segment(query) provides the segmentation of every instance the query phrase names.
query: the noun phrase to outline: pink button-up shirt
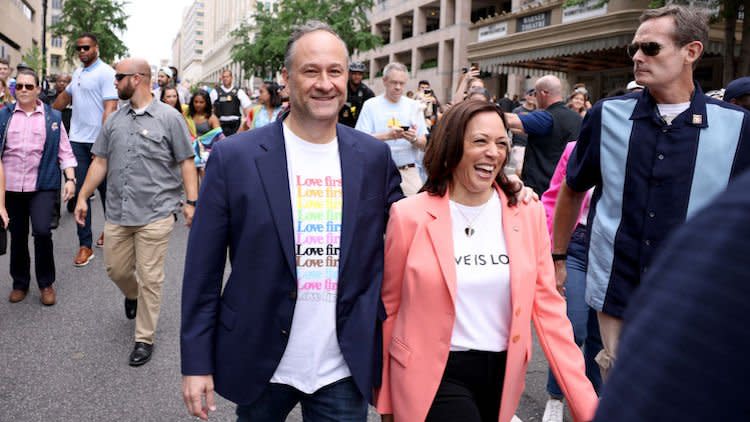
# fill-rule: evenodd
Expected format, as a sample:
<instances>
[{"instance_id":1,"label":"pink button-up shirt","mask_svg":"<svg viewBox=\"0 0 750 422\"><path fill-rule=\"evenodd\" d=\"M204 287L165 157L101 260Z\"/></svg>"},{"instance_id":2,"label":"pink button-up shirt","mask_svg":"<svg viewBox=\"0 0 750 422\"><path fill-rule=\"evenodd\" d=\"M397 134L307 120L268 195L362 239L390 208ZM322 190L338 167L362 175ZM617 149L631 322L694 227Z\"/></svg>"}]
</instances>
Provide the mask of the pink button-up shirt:
<instances>
[{"instance_id":1,"label":"pink button-up shirt","mask_svg":"<svg viewBox=\"0 0 750 422\"><path fill-rule=\"evenodd\" d=\"M37 177L46 138L44 106L41 101L37 101L37 107L32 113L26 113L17 105L10 120L8 127L2 159L6 182L6 191L19 192L31 192L36 191ZM73 167L77 165L64 125L52 123L52 130L60 130L60 139L58 151L58 162L62 170Z\"/></svg>"}]
</instances>

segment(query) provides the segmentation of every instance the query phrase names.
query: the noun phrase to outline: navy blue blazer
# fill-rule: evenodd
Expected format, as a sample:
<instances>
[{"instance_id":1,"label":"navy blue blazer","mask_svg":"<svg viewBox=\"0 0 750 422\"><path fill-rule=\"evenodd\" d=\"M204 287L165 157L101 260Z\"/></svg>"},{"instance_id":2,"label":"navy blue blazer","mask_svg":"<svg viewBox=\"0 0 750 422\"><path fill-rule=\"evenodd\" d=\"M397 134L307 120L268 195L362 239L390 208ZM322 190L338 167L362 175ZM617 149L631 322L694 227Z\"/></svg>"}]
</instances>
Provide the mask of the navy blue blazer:
<instances>
[{"instance_id":1,"label":"navy blue blazer","mask_svg":"<svg viewBox=\"0 0 750 422\"><path fill-rule=\"evenodd\" d=\"M296 267L293 223L282 122L275 122L260 128L233 136L214 145L209 159L189 237L183 282L181 332L181 365L183 375L213 375L216 392L237 404L250 404L261 394L278 366L286 347L297 295ZM384 257L384 236L390 205L403 197L400 187L401 178L386 144L346 126L337 125L343 192L341 245L336 316L337 335L341 351L357 386L365 398L370 399L372 388L380 383L381 323L386 316L380 299ZM230 258L231 272L222 292L227 250Z\"/></svg>"},{"instance_id":2,"label":"navy blue blazer","mask_svg":"<svg viewBox=\"0 0 750 422\"><path fill-rule=\"evenodd\" d=\"M625 313L625 325L616 363L610 378L604 386L595 421L608 422L659 421L750 421L750 401L747 397L750 362L747 355L750 348L750 262L747 257L750 245L750 173L747 172L729 185L728 189L675 233L665 246L652 266Z\"/></svg>"}]
</instances>

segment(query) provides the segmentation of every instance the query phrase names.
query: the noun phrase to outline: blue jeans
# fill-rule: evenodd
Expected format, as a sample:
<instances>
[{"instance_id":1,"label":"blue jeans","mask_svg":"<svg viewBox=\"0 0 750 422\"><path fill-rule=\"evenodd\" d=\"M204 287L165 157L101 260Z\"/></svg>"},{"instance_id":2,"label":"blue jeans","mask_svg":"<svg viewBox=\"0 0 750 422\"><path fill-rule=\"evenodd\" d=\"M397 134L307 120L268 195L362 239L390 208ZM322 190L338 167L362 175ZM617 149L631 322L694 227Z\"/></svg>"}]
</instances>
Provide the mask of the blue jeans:
<instances>
[{"instance_id":1,"label":"blue jeans","mask_svg":"<svg viewBox=\"0 0 750 422\"><path fill-rule=\"evenodd\" d=\"M301 403L303 418L304 422L363 422L367 421L368 405L367 401L360 393L351 377L348 377L323 387L311 394L304 393L291 386L280 384L270 383L258 399L250 405L238 405L236 412L238 417L237 422L284 422L287 416L297 403Z\"/></svg>"},{"instance_id":2,"label":"blue jeans","mask_svg":"<svg viewBox=\"0 0 750 422\"><path fill-rule=\"evenodd\" d=\"M566 263L567 274L566 289L567 315L573 327L575 343L579 346L583 346L586 374L598 394L602 383L600 368L594 359L603 346L601 340L596 311L588 306L585 301L587 250L585 240L585 228L579 225L572 235L567 252L568 257ZM563 394L551 370L548 375L547 390L552 398L563 399Z\"/></svg>"},{"instance_id":3,"label":"blue jeans","mask_svg":"<svg viewBox=\"0 0 750 422\"><path fill-rule=\"evenodd\" d=\"M76 196L72 199L77 201L77 194L82 187L87 173L92 160L91 151L93 143L70 142L73 152L77 162L77 167L75 168L76 186ZM91 212L91 207L90 200L86 199L89 210L86 216L84 227L77 225L77 233L80 246L92 247ZM98 187L103 209L105 209L106 197L106 178Z\"/></svg>"}]
</instances>

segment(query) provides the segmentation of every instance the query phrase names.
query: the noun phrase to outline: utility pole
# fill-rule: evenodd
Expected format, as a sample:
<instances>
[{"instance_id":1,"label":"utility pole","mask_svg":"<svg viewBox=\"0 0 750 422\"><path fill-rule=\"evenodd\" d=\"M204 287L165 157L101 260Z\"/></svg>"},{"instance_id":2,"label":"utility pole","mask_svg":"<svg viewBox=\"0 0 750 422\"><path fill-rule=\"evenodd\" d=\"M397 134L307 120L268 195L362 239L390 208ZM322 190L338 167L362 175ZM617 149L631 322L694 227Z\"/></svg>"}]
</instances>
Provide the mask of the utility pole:
<instances>
[{"instance_id":1,"label":"utility pole","mask_svg":"<svg viewBox=\"0 0 750 422\"><path fill-rule=\"evenodd\" d=\"M42 48L42 65L41 74L42 86L46 89L44 81L46 81L47 59L47 41L46 37L47 29L47 20L48 0L42 0L42 38L41 42Z\"/></svg>"}]
</instances>

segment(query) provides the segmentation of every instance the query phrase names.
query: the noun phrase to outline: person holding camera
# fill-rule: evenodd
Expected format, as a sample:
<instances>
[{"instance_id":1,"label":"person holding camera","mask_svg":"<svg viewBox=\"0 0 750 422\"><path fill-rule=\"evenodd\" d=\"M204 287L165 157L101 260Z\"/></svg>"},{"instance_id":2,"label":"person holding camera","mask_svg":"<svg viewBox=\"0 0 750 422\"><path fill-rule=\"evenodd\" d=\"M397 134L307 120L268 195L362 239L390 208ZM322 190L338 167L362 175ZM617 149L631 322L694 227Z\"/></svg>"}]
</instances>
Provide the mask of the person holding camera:
<instances>
[{"instance_id":1,"label":"person holding camera","mask_svg":"<svg viewBox=\"0 0 750 422\"><path fill-rule=\"evenodd\" d=\"M364 102L375 96L374 92L365 84L362 82L366 68L363 62L354 61L349 64L349 80L347 86L347 100L339 114L339 123L346 125L352 128L356 126L358 118L361 112Z\"/></svg>"}]
</instances>

